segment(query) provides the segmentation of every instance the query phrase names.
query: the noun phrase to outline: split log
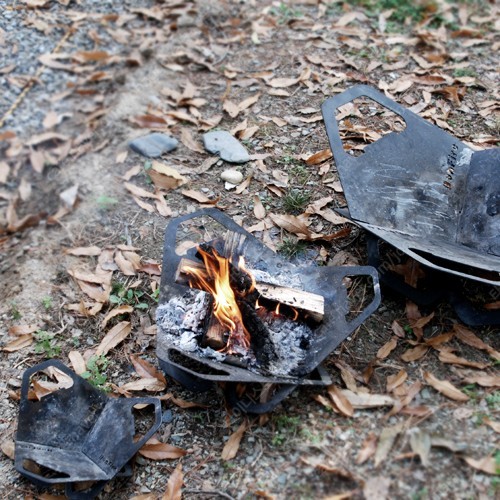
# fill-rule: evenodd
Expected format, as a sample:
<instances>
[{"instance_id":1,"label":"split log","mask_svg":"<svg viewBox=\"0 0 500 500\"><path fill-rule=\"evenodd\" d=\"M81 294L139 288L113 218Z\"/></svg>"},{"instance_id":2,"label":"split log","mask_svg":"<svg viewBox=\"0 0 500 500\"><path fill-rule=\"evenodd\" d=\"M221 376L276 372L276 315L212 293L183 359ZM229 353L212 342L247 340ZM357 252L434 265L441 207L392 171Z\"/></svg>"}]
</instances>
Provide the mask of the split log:
<instances>
[{"instance_id":1,"label":"split log","mask_svg":"<svg viewBox=\"0 0 500 500\"><path fill-rule=\"evenodd\" d=\"M293 308L302 311L319 323L324 318L324 297L320 295L304 291L281 286L264 283L257 283L256 288L261 297Z\"/></svg>"},{"instance_id":2,"label":"split log","mask_svg":"<svg viewBox=\"0 0 500 500\"><path fill-rule=\"evenodd\" d=\"M212 311L208 323L207 328L203 337L202 343L203 347L208 346L215 350L220 350L224 348L226 344L225 335L227 329L221 324Z\"/></svg>"},{"instance_id":3,"label":"split log","mask_svg":"<svg viewBox=\"0 0 500 500\"><path fill-rule=\"evenodd\" d=\"M254 285L259 296L265 299L291 307L301 312L316 321L321 322L324 316L324 297L317 294L297 289L257 281ZM190 280L190 275L187 271L188 268L194 269L206 278L208 277L203 263L191 260L186 258L182 258L177 269L175 278L175 282L181 284L188 284Z\"/></svg>"}]
</instances>

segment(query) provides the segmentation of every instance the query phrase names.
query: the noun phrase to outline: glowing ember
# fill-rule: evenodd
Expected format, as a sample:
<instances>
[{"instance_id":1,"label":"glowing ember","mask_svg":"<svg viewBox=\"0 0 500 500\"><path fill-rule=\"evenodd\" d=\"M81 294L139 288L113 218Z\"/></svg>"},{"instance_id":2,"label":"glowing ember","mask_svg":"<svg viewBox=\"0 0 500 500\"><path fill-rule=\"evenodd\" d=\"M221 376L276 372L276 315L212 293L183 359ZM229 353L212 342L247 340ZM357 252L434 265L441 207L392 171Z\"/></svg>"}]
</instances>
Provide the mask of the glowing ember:
<instances>
[{"instance_id":1,"label":"glowing ember","mask_svg":"<svg viewBox=\"0 0 500 500\"><path fill-rule=\"evenodd\" d=\"M210 293L214 299L214 315L222 325L228 328L230 334L229 339L224 351L229 353L248 350L250 343L250 335L244 325L242 316L235 297L234 292L230 284L230 268L229 259L220 256L213 248L210 253L205 251L199 247L198 251L202 258L205 265L205 272L201 272L200 270L193 267L186 267L185 272L195 278L190 285L201 289ZM253 290L255 281L248 271L244 268L244 261L241 256L238 267L248 275L252 280L252 284L249 291Z\"/></svg>"}]
</instances>

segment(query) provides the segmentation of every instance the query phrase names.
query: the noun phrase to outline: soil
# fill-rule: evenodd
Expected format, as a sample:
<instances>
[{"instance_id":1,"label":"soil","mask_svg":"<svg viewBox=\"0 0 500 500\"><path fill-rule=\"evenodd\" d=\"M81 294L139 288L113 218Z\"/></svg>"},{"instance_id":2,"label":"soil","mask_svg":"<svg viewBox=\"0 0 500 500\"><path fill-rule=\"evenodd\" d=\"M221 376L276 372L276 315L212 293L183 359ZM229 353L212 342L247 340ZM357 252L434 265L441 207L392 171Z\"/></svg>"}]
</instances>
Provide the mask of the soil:
<instances>
[{"instance_id":1,"label":"soil","mask_svg":"<svg viewBox=\"0 0 500 500\"><path fill-rule=\"evenodd\" d=\"M55 335L56 352L44 349L39 340L24 348L1 354L0 429L0 470L2 498L52 498L63 495L62 489L40 490L16 472L8 446L15 438L19 406L18 397L23 370L55 355L70 367L69 352L76 350L85 356L121 318L114 318L103 331L101 321L116 304L107 302L94 317L79 314L67 306L90 300L67 271L76 267L96 268L96 257L76 257L67 253L68 248L133 246L144 261L162 262L164 229L171 218L196 211L202 205L181 193L183 189L197 190L213 200L226 214L248 229L260 222L253 211L257 195L268 213L295 213L283 203L295 189L310 198L294 212L299 215L309 203L330 196L329 209L346 205L333 161L308 166L303 159L329 147L323 122L300 120L317 114L324 99L357 83L366 83L385 91L404 106L420 108L419 113L476 149L498 145L499 109L486 103L498 100L498 7L488 2L449 4L439 1L418 20L390 15L378 2L349 2L196 1L192 2L47 2L44 9L28 9L29 1L4 6L0 35L0 55L18 67L0 74L5 93L0 112L7 119L0 131L0 160L9 166L9 177L0 187L0 277L3 292L0 304L0 342L4 347L13 340L12 327L29 324ZM345 388L338 362L350 365L361 378L355 382L373 394L387 394L387 377L406 370L405 388L418 381L423 385L410 405L423 411L389 413L390 407L356 409L350 418L317 400L328 399L326 388L298 388L267 417L248 417L226 408L221 387L195 395L167 376L166 393L204 406L185 409L168 400L163 402L164 421L157 438L189 452L181 460L184 477L183 498L464 498L494 498L498 493L498 477L473 467L465 459L495 457L498 471L498 436L488 421L499 421L498 388L469 383L463 377L463 366L441 362L439 350L431 348L418 360L407 362L401 356L420 342L411 327L406 299L386 291L381 307L329 356L323 365L338 387ZM223 115L216 128L230 130L247 118L244 128L259 126L254 135L243 141L251 155L269 155L235 167L252 180L244 191L226 190L219 175L232 165L219 161L201 175L195 169L211 156L180 143L176 150L158 160L181 171L189 183L164 194L171 215L162 217L147 198L153 212L139 206L124 185L124 177L134 165L141 167L130 182L153 193L150 161L127 149L127 142L155 127L136 118L147 114L163 116L169 133L180 139L183 128L189 130L200 147L204 125L198 114L206 120ZM149 328L155 321L157 276L142 272L126 277L118 268L113 274L114 290L142 290L130 318L133 333L108 353L107 383L119 386L136 378L129 355L136 354L157 366L154 337ZM366 263L365 234L352 224L334 224L315 214L310 229L327 235L348 227L352 228L343 238L302 243L285 230L271 224L253 233L269 246L295 254L295 262L321 265ZM85 62L107 75L102 81L84 82L89 73L48 68L10 114L8 109L22 91L21 75L33 76L42 64L31 59L29 47L39 47L42 26L34 20L50 24L41 53L52 52L65 32L62 26L74 26L74 32L61 46L60 53L103 50L124 58L116 63ZM137 455L132 478L116 478L108 484L98 498L161 498L178 460L153 460ZM51 224L44 215L36 226L7 231L9 198L18 193L23 181L32 188L15 206L19 219L28 214L55 213L60 205L59 193L78 184L78 200L68 214ZM43 173L35 171L30 155L35 148L55 157L53 141L29 147L30 138L46 131L41 123L50 111L67 117L49 131L64 134L72 144L69 154L54 162L45 157ZM423 328L424 339L435 338L461 324L454 310L446 303L419 310L421 315L435 314ZM495 375L499 360L455 337L448 344L457 356L485 365L474 372ZM374 455L360 464L359 455L372 435L381 444L384 430L400 427L393 446L376 466ZM465 403L449 399L425 382L426 371L454 384L470 397ZM426 465L411 446L413 434L420 432L443 441L445 446L432 446ZM176 105L171 90L182 93L190 81L206 103L199 108ZM500 289L466 282L466 291L478 303L499 301ZM220 455L229 438L247 417L250 422L234 458L223 460ZM309 67L311 76L279 90L289 95L273 95L263 78L296 78ZM499 327L475 327L469 329L493 349L500 350ZM260 99L233 118L224 109L224 100L239 103L258 92ZM367 303L368 286L350 284L354 310ZM394 350L382 358L378 352L394 335L394 321L405 329ZM279 198L270 186L274 171L289 179ZM367 125L380 134L385 132L372 113ZM190 121L167 114L176 110L188 114ZM131 17L121 25L117 15ZM120 39L120 29L130 38ZM16 40L8 23L17 30Z\"/></svg>"}]
</instances>

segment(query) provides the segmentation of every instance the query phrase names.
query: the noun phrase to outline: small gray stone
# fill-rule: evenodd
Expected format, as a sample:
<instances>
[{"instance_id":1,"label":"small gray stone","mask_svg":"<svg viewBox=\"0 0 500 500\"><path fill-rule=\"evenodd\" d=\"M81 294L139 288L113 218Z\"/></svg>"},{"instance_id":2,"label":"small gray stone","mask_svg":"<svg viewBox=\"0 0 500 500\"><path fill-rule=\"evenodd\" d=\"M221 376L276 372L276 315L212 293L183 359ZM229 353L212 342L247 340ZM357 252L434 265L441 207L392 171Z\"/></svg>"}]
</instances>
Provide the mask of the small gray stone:
<instances>
[{"instance_id":1,"label":"small gray stone","mask_svg":"<svg viewBox=\"0 0 500 500\"><path fill-rule=\"evenodd\" d=\"M217 154L225 161L232 163L244 163L250 160L249 154L243 145L227 131L215 131L204 134L203 138L204 146L209 152Z\"/></svg>"},{"instance_id":2,"label":"small gray stone","mask_svg":"<svg viewBox=\"0 0 500 500\"><path fill-rule=\"evenodd\" d=\"M177 140L171 136L160 133L152 133L133 140L129 144L130 148L134 151L144 156L154 158L161 156L164 152L169 152L176 148L178 144Z\"/></svg>"},{"instance_id":3,"label":"small gray stone","mask_svg":"<svg viewBox=\"0 0 500 500\"><path fill-rule=\"evenodd\" d=\"M237 170L233 169L228 169L221 173L221 179L234 185L237 185L241 183L243 179L243 174Z\"/></svg>"}]
</instances>

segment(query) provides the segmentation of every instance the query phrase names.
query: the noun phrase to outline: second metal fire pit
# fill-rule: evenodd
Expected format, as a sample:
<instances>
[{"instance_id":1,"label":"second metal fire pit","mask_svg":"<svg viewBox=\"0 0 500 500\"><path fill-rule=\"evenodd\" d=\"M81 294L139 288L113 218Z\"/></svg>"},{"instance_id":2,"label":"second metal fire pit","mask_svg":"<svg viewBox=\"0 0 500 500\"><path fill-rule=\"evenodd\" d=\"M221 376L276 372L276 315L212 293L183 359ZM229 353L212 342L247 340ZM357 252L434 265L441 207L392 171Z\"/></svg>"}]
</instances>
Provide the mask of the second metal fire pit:
<instances>
[{"instance_id":1,"label":"second metal fire pit","mask_svg":"<svg viewBox=\"0 0 500 500\"><path fill-rule=\"evenodd\" d=\"M109 480L118 475L126 475L128 462L156 431L161 423L161 401L157 398L112 398L76 374L58 360L49 360L26 370L23 376L15 452L15 467L24 476L42 488L63 483L66 487L66 495L70 498L81 499L94 498ZM58 371L67 378L71 385L52 392L38 400L31 400L30 395L31 377L50 369ZM76 487L87 482L93 483L84 492ZM153 418L152 422L139 417L144 412ZM143 425L145 429L141 432L138 428Z\"/></svg>"},{"instance_id":2,"label":"second metal fire pit","mask_svg":"<svg viewBox=\"0 0 500 500\"><path fill-rule=\"evenodd\" d=\"M216 382L237 383L282 384L282 389L277 398L269 404L245 406L244 411L259 413L269 410L298 385L324 385L331 382L321 369L320 365L328 355L375 311L380 302L380 292L377 272L371 267L333 267L295 266L276 254L231 219L216 209L208 209L175 219L166 227L160 300L157 316L158 323L157 354L164 371L190 389L199 391L208 389ZM170 332L163 330L161 326L162 309L173 296L185 294L189 287L176 283L176 274L181 258L186 256L194 258L194 251L182 255L176 254L176 243L179 239L179 229L183 223L200 218L209 218L219 226L220 235L229 230L242 236L242 242L237 252L257 268L278 276L285 272L292 273L300 279L302 290L321 295L325 301L325 314L323 320L314 330L314 334L299 370L291 376L272 376L256 372L234 364L227 360L221 362L184 351L171 341ZM369 277L372 296L371 302L353 318L348 318L350 313L348 293L343 281L348 277ZM199 222L199 231L204 231L203 222Z\"/></svg>"},{"instance_id":3,"label":"second metal fire pit","mask_svg":"<svg viewBox=\"0 0 500 500\"><path fill-rule=\"evenodd\" d=\"M364 85L357 85L325 101L322 108L327 133L347 202L349 211L344 214L369 231L429 267L459 276L494 285L500 285L500 148L478 151L474 151L459 140L372 88ZM365 147L361 156L355 157L344 150L336 116L338 108L359 98L369 98L398 115L404 120L406 127L401 133L392 132Z\"/></svg>"}]
</instances>

